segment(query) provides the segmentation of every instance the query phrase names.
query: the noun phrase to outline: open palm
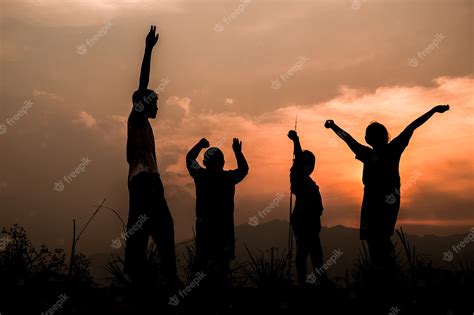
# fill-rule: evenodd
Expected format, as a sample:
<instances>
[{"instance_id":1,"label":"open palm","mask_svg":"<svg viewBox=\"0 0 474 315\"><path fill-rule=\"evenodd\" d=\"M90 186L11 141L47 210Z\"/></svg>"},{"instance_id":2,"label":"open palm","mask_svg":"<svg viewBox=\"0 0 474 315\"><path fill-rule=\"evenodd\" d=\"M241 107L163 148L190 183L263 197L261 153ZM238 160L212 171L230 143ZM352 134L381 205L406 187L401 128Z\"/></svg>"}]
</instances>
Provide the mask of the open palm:
<instances>
[{"instance_id":1,"label":"open palm","mask_svg":"<svg viewBox=\"0 0 474 315\"><path fill-rule=\"evenodd\" d=\"M158 41L159 37L159 35L160 34L156 33L156 26L154 26L152 25L148 34L147 33L146 42L146 46L151 48L155 46Z\"/></svg>"}]
</instances>

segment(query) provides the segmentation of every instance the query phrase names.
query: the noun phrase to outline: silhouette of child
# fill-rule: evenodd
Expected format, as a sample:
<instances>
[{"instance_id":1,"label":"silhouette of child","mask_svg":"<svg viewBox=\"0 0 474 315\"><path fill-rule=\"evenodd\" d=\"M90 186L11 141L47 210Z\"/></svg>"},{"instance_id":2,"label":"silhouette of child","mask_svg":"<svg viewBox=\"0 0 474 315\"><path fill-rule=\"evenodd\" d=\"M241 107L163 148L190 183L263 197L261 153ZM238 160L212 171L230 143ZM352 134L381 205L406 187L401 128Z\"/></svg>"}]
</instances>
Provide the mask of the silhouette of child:
<instances>
[{"instance_id":1,"label":"silhouette of child","mask_svg":"<svg viewBox=\"0 0 474 315\"><path fill-rule=\"evenodd\" d=\"M365 140L371 147L365 146L359 143L346 132L339 127L331 120L326 120L325 127L333 130L340 138L344 140L360 161L364 163L363 174L364 194L361 211L360 232L360 239L368 242L370 259L374 264L384 268L393 266L395 262L395 250L391 241L400 207L400 184L399 165L401 156L408 144L415 130L423 124L436 113L443 113L449 109L449 105L438 105L408 125L398 137L389 142L389 135L385 126L377 122L373 122L367 127Z\"/></svg>"},{"instance_id":2,"label":"silhouette of child","mask_svg":"<svg viewBox=\"0 0 474 315\"><path fill-rule=\"evenodd\" d=\"M145 256L148 242L150 235L156 244L160 257L166 288L172 290L176 288L178 284L176 264L173 220L164 195L164 190L157 167L155 149L155 141L152 128L148 120L156 118L158 109L157 105L158 97L154 91L147 88L149 81L150 67L152 51L158 40L159 34L155 35L156 27L152 26L147 36L144 56L141 68L139 86L138 90L134 92L132 97L133 107L128 119L128 128L126 153L129 166L128 180L129 198L129 213L127 225L127 231L131 231L126 242L124 272L129 275L133 283L141 285L146 284L148 277ZM136 224L143 217L147 218L142 228L135 229Z\"/></svg>"},{"instance_id":3,"label":"silhouette of child","mask_svg":"<svg viewBox=\"0 0 474 315\"><path fill-rule=\"evenodd\" d=\"M242 152L242 143L234 137L232 147L236 157L238 167L234 170L224 170L224 156L221 150L214 147L207 150L204 155L203 163L206 168L202 168L196 160L202 149L209 147L209 142L203 138L189 151L186 157L187 168L195 183L196 193L196 248L199 268L213 271L216 282L221 286L229 286L230 261L235 258L234 211L234 205L235 185L242 181L248 173L249 168L246 160Z\"/></svg>"},{"instance_id":4,"label":"silhouette of child","mask_svg":"<svg viewBox=\"0 0 474 315\"><path fill-rule=\"evenodd\" d=\"M313 267L322 284L327 280L325 270L321 268L323 265L323 254L319 234L321 230L321 222L320 217L323 211L323 205L318 185L312 180L310 176L314 169L315 165L315 157L313 153L307 150L303 151L296 131L290 130L287 136L294 142L294 160L290 172L291 191L296 197L295 206L290 219L292 228L295 236L297 248L296 257L296 265L299 284L305 285L307 274L307 259L309 255Z\"/></svg>"}]
</instances>

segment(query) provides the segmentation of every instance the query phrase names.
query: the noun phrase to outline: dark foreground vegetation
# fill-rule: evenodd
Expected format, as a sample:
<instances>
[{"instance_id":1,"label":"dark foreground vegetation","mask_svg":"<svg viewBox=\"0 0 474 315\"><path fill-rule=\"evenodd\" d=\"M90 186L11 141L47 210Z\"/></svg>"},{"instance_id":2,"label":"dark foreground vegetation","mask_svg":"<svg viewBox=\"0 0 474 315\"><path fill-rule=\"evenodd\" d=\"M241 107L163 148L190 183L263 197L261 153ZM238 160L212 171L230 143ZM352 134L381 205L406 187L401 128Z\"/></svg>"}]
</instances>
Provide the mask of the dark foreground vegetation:
<instances>
[{"instance_id":1,"label":"dark foreground vegetation","mask_svg":"<svg viewBox=\"0 0 474 315\"><path fill-rule=\"evenodd\" d=\"M126 275L122 273L123 261L121 256L113 255L105 267L110 274L110 285L98 287L90 273L90 260L84 254L76 254L72 265L68 265L65 251L61 249L50 250L44 244L38 249L33 246L22 226L15 225L2 231L3 245L0 251L0 315L21 314L222 314L250 314L258 312L264 314L387 314L391 315L416 314L474 314L474 276L473 262L453 261L450 269L434 268L430 260L419 255L401 230L397 232L398 240L397 244L398 254L395 276L388 280L370 263L366 249L362 247L359 257L344 277L333 277L329 286L322 287L317 281L302 288L288 278L288 253L274 249L270 249L256 254L248 250L247 262L235 264L232 274L234 287L229 290L217 290L208 284L206 277L202 277L202 271L196 270L194 245L189 244L183 254L186 265L181 272L181 286L178 292L166 292L161 286L159 259L155 248L151 245L147 253L149 277L146 287L131 287Z\"/></svg>"}]
</instances>

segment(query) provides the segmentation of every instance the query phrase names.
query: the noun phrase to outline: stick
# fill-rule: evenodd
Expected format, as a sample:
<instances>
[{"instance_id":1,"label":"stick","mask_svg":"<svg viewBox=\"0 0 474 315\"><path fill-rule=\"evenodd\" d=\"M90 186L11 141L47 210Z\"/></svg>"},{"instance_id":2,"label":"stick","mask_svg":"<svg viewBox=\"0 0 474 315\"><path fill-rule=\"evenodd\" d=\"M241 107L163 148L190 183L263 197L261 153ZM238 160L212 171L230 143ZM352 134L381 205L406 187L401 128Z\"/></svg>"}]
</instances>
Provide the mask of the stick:
<instances>
[{"instance_id":1,"label":"stick","mask_svg":"<svg viewBox=\"0 0 474 315\"><path fill-rule=\"evenodd\" d=\"M70 263L69 268L68 277L71 278L73 270L75 254L76 242L76 228L75 219L73 219L73 235L71 252Z\"/></svg>"},{"instance_id":2,"label":"stick","mask_svg":"<svg viewBox=\"0 0 474 315\"><path fill-rule=\"evenodd\" d=\"M288 271L288 276L290 284L291 282L291 274L292 258L293 238L291 223L291 217L292 211L293 205L292 207L293 201L293 195L291 189L291 182L290 184L290 199L289 218L289 222L288 243L289 252ZM297 117L296 115L295 122L295 132L297 129ZM295 157L293 153L293 161Z\"/></svg>"}]
</instances>

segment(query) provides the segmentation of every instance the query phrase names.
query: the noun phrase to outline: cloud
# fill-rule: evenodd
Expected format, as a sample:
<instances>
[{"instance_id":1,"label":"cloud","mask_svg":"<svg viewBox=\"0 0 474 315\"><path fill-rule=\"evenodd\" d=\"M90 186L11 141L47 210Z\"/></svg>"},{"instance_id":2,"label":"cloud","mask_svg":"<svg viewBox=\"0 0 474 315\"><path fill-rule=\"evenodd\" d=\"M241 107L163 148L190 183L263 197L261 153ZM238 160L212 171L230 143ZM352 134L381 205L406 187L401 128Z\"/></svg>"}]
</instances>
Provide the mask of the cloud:
<instances>
[{"instance_id":1,"label":"cloud","mask_svg":"<svg viewBox=\"0 0 474 315\"><path fill-rule=\"evenodd\" d=\"M295 2L293 6L277 1L254 1L219 34L213 26L234 11L238 3L234 1L101 1L19 0L2 3L2 68L7 79L2 81L2 100L0 124L19 110L25 99L34 99L35 106L2 137L0 145L4 153L0 178L9 185L0 189L4 203L0 220L6 224L16 222L15 217L32 209L43 216L30 220L27 214L20 221L42 240L65 238L70 234L69 227L55 223L86 220L91 206L104 198L125 217L127 213L127 167L125 153L130 97L136 86L146 32L150 24L158 23L161 38L153 57L150 86L158 86L160 77L172 81L160 93L158 120L153 121L159 167L175 222L177 241L191 235L194 216L194 185L184 166L184 156L192 145L204 136L224 150L227 169L236 166L231 146L233 136L240 138L251 167L249 177L236 188L236 223L243 223L272 200L275 193L288 191L288 174L292 159L292 147L285 134L294 126L296 115L303 146L317 154L317 166L313 176L320 186L326 209L322 224L358 226L362 193L361 164L337 137L323 127L325 119L332 118L363 143L365 125L374 120L382 121L394 137L409 123L436 103L451 103L452 111L434 117L416 133L401 162L402 181L405 185L414 171L421 170L424 176L403 195L401 220L413 222L435 222L448 225L461 218L448 209L464 214L466 222L473 222L472 215L462 209L472 203L473 125L473 88L470 31L472 17L469 1L456 1L456 5L440 2L427 6L422 3L398 3L368 2L359 11L352 10L348 1ZM83 239L83 245L98 248L102 239L107 249L119 229L104 213L91 228L91 237ZM92 158L91 167L60 194L51 190L52 183L72 170L83 155ZM271 80L294 64L298 56L307 56L308 62L277 91L270 87ZM97 34L107 19L114 23L109 33L83 55L76 53L77 45ZM408 60L426 47L439 32L446 36L442 43L414 67L408 66ZM269 218L287 218L287 209L274 209ZM379 28L381 18L385 27Z\"/></svg>"},{"instance_id":2,"label":"cloud","mask_svg":"<svg viewBox=\"0 0 474 315\"><path fill-rule=\"evenodd\" d=\"M225 105L233 105L234 101L232 98L225 98Z\"/></svg>"},{"instance_id":3,"label":"cloud","mask_svg":"<svg viewBox=\"0 0 474 315\"><path fill-rule=\"evenodd\" d=\"M176 237L178 241L191 237L194 218L194 184L185 167L185 156L189 149L203 137L224 151L227 169L236 168L236 163L231 146L233 136L243 140L243 150L250 165L249 176L236 188L236 224L246 224L248 219L272 200L277 192L288 192L288 177L292 159L292 146L286 135L289 129L294 128L295 116L298 115L298 131L304 149L312 150L318 159L313 177L321 188L325 210L322 220L324 225L337 225L358 226L363 187L361 182L362 166L342 141L323 126L325 119L333 119L363 143L365 126L373 119L384 123L394 137L411 121L438 103L450 103L452 107L447 113L435 116L416 132L402 159L401 166L402 185L407 188L403 193L400 223L418 225L433 223L457 226L462 219L467 224L474 224L473 214L467 209L474 203L472 195L473 162L474 150L470 143L473 135L472 124L465 119L474 108L471 90L474 80L470 77L443 77L435 80L432 87L410 86L383 86L372 92L347 86L339 88L339 95L329 100L311 104L292 104L257 115L242 114L233 111L219 112L207 110L188 96L172 96L159 106L158 118L151 121L154 130L158 163L168 202L175 221ZM6 223L14 221L26 209L42 213L45 220L68 220L73 217L86 221L90 207L106 196L108 205L118 209L123 216L127 216L127 166L125 156L127 117L122 113L85 110L71 113L66 105L69 101L51 103L38 94L34 102L39 110L33 111L4 136L5 152L13 150L17 154L4 156L5 169L2 179L9 184L0 191L6 198L5 208L10 210L2 215ZM89 168L60 194L51 189L51 184L72 170L84 155L93 160ZM109 222L110 218L104 213L95 223L103 228L90 231L99 239L104 239L109 247L110 238L117 233L119 226ZM284 206L273 210L268 219L287 219L287 210ZM413 173L419 169L422 173L415 185L407 186ZM99 247L100 243L85 240L84 246ZM31 218L25 213L20 221L27 225ZM63 231L67 234L66 228L56 227L49 230ZM42 154L33 156L26 153L39 150ZM71 129L69 122L75 120L79 124ZM30 193L27 199L21 198L26 190ZM46 143L46 150L40 147L40 143Z\"/></svg>"},{"instance_id":4,"label":"cloud","mask_svg":"<svg viewBox=\"0 0 474 315\"><path fill-rule=\"evenodd\" d=\"M93 116L88 113L84 111L81 111L78 116L79 116L78 120L75 121L78 122L82 124L86 127L89 128L97 125L97 122Z\"/></svg>"},{"instance_id":5,"label":"cloud","mask_svg":"<svg viewBox=\"0 0 474 315\"><path fill-rule=\"evenodd\" d=\"M357 226L362 192L361 174L362 166L338 137L323 127L325 119L333 119L363 143L365 127L374 120L384 123L394 138L406 125L438 103L451 103L452 110L442 115L436 115L417 131L403 157L401 165L402 182L408 186L412 173L419 169L424 173L419 183L444 183L439 188L446 203L458 204L460 208L473 202L472 197L467 197L472 188L473 169L468 167L472 160L460 163L458 158L472 156L473 148L464 144L472 138L472 125L466 122L465 113L472 112L474 104L470 91L474 81L471 77L457 78L442 77L434 80L435 87L430 88L415 86L393 86L381 87L372 93L348 87L342 87L338 96L333 99L315 104L295 104L257 116L240 115L232 112L222 113L196 112L184 118L179 129L169 129L162 121L154 125L158 131L158 151L170 152L172 143L177 163L166 169L165 175L176 179L175 184L185 187L192 182L186 175L183 157L188 148L198 141L201 136L210 139L211 144L224 135L228 139L221 145L226 157L228 168L236 167L230 145L233 135L243 139L245 153L251 166L250 175L239 188L238 198L255 198L287 189L288 170L291 162L291 146L285 133L294 126L294 119L298 114L298 129L304 148L312 150L317 156L318 164L314 176L320 185L329 209L326 224L337 224L343 219L347 225ZM419 195L421 188L426 189L423 194L435 196L440 194L430 185L407 188L403 198L403 206L413 209L410 218L421 219L429 214ZM349 207L352 214L349 223L344 212ZM463 211L466 220L474 220L467 211ZM453 164L455 170L465 176L453 176ZM461 195L465 199L464 203L455 202ZM444 207L430 212L447 211ZM161 119L166 121L167 117L163 115Z\"/></svg>"},{"instance_id":6,"label":"cloud","mask_svg":"<svg viewBox=\"0 0 474 315\"><path fill-rule=\"evenodd\" d=\"M190 110L190 105L191 99L188 97L179 98L178 96L172 96L168 98L166 102L167 105L176 106L180 108L184 111L184 116L186 116L189 114Z\"/></svg>"}]
</instances>

